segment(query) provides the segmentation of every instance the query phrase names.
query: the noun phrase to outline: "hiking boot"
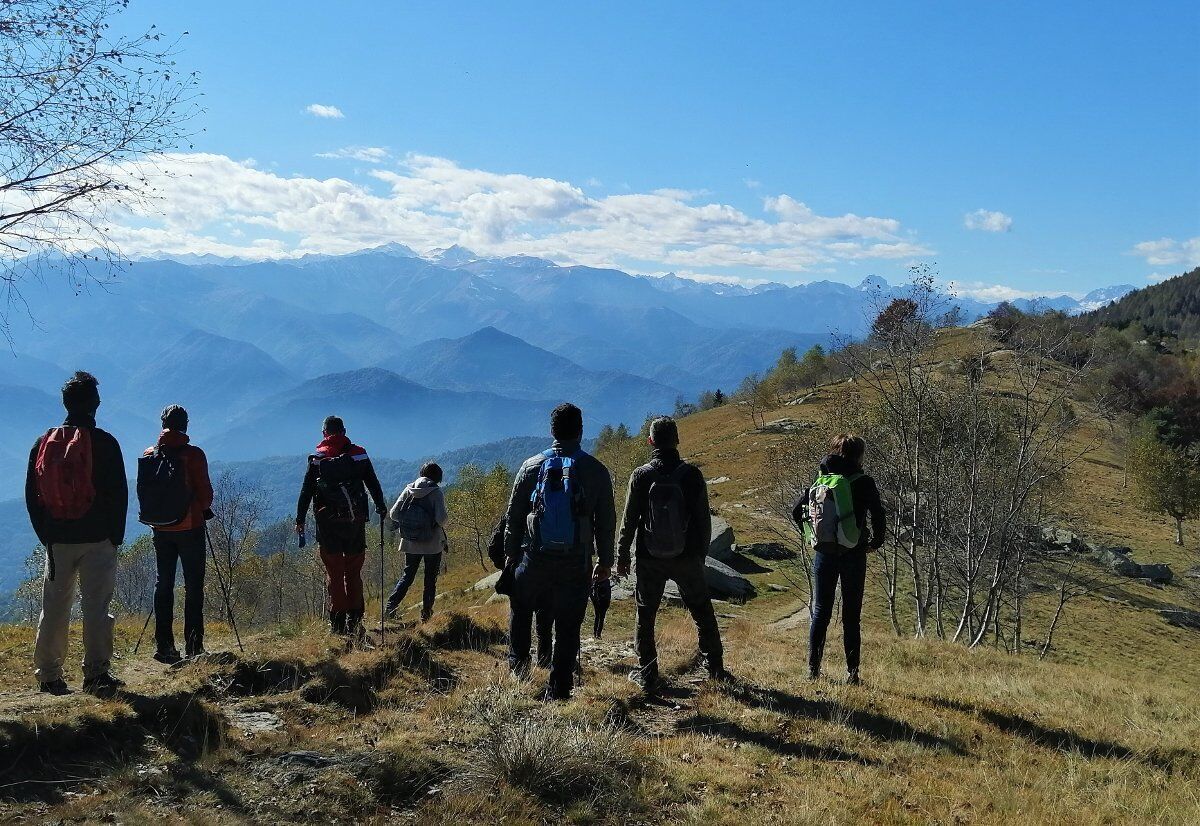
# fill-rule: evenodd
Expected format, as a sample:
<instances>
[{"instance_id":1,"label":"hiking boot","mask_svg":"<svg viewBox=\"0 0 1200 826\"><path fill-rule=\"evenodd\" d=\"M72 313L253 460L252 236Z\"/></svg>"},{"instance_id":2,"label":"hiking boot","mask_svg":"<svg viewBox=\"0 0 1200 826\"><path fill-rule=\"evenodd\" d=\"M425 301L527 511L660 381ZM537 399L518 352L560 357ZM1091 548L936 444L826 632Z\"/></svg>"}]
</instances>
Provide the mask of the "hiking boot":
<instances>
[{"instance_id":1,"label":"hiking boot","mask_svg":"<svg viewBox=\"0 0 1200 826\"><path fill-rule=\"evenodd\" d=\"M171 665L180 662L182 658L178 650L172 648L154 652L153 659L163 664Z\"/></svg>"},{"instance_id":2,"label":"hiking boot","mask_svg":"<svg viewBox=\"0 0 1200 826\"><path fill-rule=\"evenodd\" d=\"M846 680L845 681L847 685L855 685L853 686L861 685L861 679L857 669L854 669L847 672Z\"/></svg>"},{"instance_id":3,"label":"hiking boot","mask_svg":"<svg viewBox=\"0 0 1200 826\"><path fill-rule=\"evenodd\" d=\"M645 695L650 696L656 695L662 689L662 682L656 671L639 668L630 672L628 679L640 688Z\"/></svg>"},{"instance_id":4,"label":"hiking boot","mask_svg":"<svg viewBox=\"0 0 1200 826\"><path fill-rule=\"evenodd\" d=\"M429 621L433 614L432 608L423 608L420 617L420 621L423 623Z\"/></svg>"},{"instance_id":5,"label":"hiking boot","mask_svg":"<svg viewBox=\"0 0 1200 826\"><path fill-rule=\"evenodd\" d=\"M62 696L70 694L71 692L66 682L61 678L58 679L39 683L39 689L42 693L46 693L58 696Z\"/></svg>"},{"instance_id":6,"label":"hiking boot","mask_svg":"<svg viewBox=\"0 0 1200 826\"><path fill-rule=\"evenodd\" d=\"M820 679L821 673L819 668L810 668L808 672L808 681L816 681Z\"/></svg>"},{"instance_id":7,"label":"hiking boot","mask_svg":"<svg viewBox=\"0 0 1200 826\"><path fill-rule=\"evenodd\" d=\"M125 683L108 672L105 672L90 678L84 680L83 687L83 691L92 695L101 697L110 696L123 687Z\"/></svg>"},{"instance_id":8,"label":"hiking boot","mask_svg":"<svg viewBox=\"0 0 1200 826\"><path fill-rule=\"evenodd\" d=\"M538 695L539 702L558 702L570 700L571 696L571 692L561 690L553 684L547 684Z\"/></svg>"}]
</instances>

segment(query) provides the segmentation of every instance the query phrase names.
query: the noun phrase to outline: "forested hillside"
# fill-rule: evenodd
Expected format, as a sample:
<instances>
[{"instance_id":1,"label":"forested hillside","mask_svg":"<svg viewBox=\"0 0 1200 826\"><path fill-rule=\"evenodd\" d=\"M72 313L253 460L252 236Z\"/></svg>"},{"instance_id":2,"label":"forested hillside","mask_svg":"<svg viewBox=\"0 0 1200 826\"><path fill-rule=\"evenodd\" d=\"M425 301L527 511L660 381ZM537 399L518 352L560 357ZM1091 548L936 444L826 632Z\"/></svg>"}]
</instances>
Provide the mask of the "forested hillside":
<instances>
[{"instance_id":1,"label":"forested hillside","mask_svg":"<svg viewBox=\"0 0 1200 826\"><path fill-rule=\"evenodd\" d=\"M1091 325L1123 328L1136 324L1151 332L1168 333L1185 339L1200 340L1200 267L1188 272L1129 294L1109 305L1086 314L1085 318Z\"/></svg>"}]
</instances>

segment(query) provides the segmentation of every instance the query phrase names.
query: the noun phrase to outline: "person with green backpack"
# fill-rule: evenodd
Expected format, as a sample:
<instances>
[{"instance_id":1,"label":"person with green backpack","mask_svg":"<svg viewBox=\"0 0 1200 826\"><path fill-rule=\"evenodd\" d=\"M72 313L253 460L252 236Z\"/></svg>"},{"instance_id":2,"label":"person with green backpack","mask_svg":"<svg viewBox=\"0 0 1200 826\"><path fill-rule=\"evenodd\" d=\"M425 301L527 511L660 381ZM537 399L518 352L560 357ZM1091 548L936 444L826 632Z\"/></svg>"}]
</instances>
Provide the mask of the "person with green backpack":
<instances>
[{"instance_id":1,"label":"person with green backpack","mask_svg":"<svg viewBox=\"0 0 1200 826\"><path fill-rule=\"evenodd\" d=\"M865 587L868 549L878 549L883 544L886 524L885 514L876 482L862 470L866 442L857 435L841 434L833 438L831 454L822 461L819 474L811 487L803 493L794 506L793 515L814 552L813 567L814 594L809 635L809 678L818 679L828 626L831 620L838 581L842 589L842 616L848 684L859 684L860 649L861 645L860 616ZM870 530L865 522L870 515Z\"/></svg>"},{"instance_id":2,"label":"person with green backpack","mask_svg":"<svg viewBox=\"0 0 1200 826\"><path fill-rule=\"evenodd\" d=\"M448 539L444 528L448 515L444 496L440 484L443 478L443 469L433 461L421 466L418 478L404 489L389 512L391 523L400 538L398 550L405 555L405 569L386 603L386 615L393 618L416 577L418 567L424 562L424 584L421 621L425 622L431 617L436 593L437 579L441 569L444 553L448 551Z\"/></svg>"}]
</instances>

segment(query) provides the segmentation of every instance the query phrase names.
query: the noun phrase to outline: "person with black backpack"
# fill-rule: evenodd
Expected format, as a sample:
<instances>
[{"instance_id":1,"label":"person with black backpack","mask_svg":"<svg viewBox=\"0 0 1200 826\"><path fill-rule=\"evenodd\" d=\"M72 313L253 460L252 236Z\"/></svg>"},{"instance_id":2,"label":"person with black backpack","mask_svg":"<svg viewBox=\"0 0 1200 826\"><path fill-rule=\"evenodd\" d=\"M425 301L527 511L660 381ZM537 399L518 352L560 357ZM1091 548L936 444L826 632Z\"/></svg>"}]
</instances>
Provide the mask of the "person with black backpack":
<instances>
[{"instance_id":1,"label":"person with black backpack","mask_svg":"<svg viewBox=\"0 0 1200 826\"><path fill-rule=\"evenodd\" d=\"M369 496L380 519L385 515L386 503L381 486L366 450L350 441L343 421L338 416L327 416L322 425L323 439L309 457L296 511L296 531L302 538L310 505L314 513L318 551L327 573L328 615L331 632L353 636L359 632L365 609L361 572L365 559Z\"/></svg>"},{"instance_id":2,"label":"person with black backpack","mask_svg":"<svg viewBox=\"0 0 1200 826\"><path fill-rule=\"evenodd\" d=\"M885 538L886 516L876 483L862 468L866 444L861 437L849 433L833 437L831 454L821 462L819 474L811 487L802 494L793 509L793 515L814 551L813 566L814 591L809 640L809 679L818 680L828 626L832 617L837 585L840 579L842 592L842 619L848 684L859 685L861 636L860 619L865 586L868 550L881 548ZM870 531L866 526L870 515Z\"/></svg>"},{"instance_id":3,"label":"person with black backpack","mask_svg":"<svg viewBox=\"0 0 1200 826\"><path fill-rule=\"evenodd\" d=\"M527 678L531 668L530 651L534 612L543 608L551 612L554 636L553 655L548 684L542 694L544 700L565 700L571 696L580 646L580 635L592 581L610 578L614 547L615 513L611 475L603 463L582 450L583 421L581 409L572 404L561 404L551 412L551 431L554 441L551 448L528 459L520 469L507 507L505 541L506 565L514 567L510 599L510 669L517 678ZM593 551L599 559L593 569Z\"/></svg>"},{"instance_id":4,"label":"person with black backpack","mask_svg":"<svg viewBox=\"0 0 1200 826\"><path fill-rule=\"evenodd\" d=\"M95 415L100 404L97 379L90 374L79 370L62 386L62 400L67 413L65 423L38 438L30 452L25 489L26 504L32 526L47 555L42 604L34 650L35 675L43 692L59 695L70 693L63 676L76 577L79 581L83 626L83 690L108 697L124 684L110 673L113 644L114 617L108 612L114 590L118 548L125 539L128 493L122 454L117 439L96 426Z\"/></svg>"},{"instance_id":5,"label":"person with black backpack","mask_svg":"<svg viewBox=\"0 0 1200 826\"><path fill-rule=\"evenodd\" d=\"M513 577L518 560L514 560L513 565L508 565L505 555L504 546L507 522L507 514L501 516L494 528L488 547L488 556L496 568L502 572L495 586L496 593L508 597L512 591ZM553 662L553 614L551 601L544 596L542 602L534 611L534 627L537 641L536 652L537 666L549 670Z\"/></svg>"},{"instance_id":6,"label":"person with black backpack","mask_svg":"<svg viewBox=\"0 0 1200 826\"><path fill-rule=\"evenodd\" d=\"M711 519L706 482L700 469L680 458L678 426L671 417L658 417L650 425L651 462L632 471L618 545L618 576L627 576L632 568L631 549L636 544L636 644L640 667L629 675L647 694L654 694L662 687L655 640L655 623L667 580L673 580L697 628L700 652L705 656L709 679L728 682L732 677L724 668L722 643L705 576L705 562L711 538Z\"/></svg>"},{"instance_id":7,"label":"person with black backpack","mask_svg":"<svg viewBox=\"0 0 1200 826\"><path fill-rule=\"evenodd\" d=\"M393 618L416 577L418 567L424 562L424 582L421 621L425 623L432 615L438 576L440 572L444 553L448 552L448 538L444 527L448 517L444 494L440 486L443 476L443 469L433 461L421 466L418 478L404 489L389 512L391 522L400 539L398 550L405 555L405 567L402 575L387 600L386 615Z\"/></svg>"},{"instance_id":8,"label":"person with black backpack","mask_svg":"<svg viewBox=\"0 0 1200 826\"><path fill-rule=\"evenodd\" d=\"M137 490L139 503L139 520L152 528L157 568L157 577L154 594L156 661L171 664L183 659L175 646L173 623L174 592L177 567L182 566L185 590L184 609L184 639L186 656L191 657L204 653L204 586L206 551L205 528L206 516L210 515L214 496L205 452L189 442L187 410L177 405L169 405L161 414L162 430L155 445L146 449L138 464Z\"/></svg>"}]
</instances>

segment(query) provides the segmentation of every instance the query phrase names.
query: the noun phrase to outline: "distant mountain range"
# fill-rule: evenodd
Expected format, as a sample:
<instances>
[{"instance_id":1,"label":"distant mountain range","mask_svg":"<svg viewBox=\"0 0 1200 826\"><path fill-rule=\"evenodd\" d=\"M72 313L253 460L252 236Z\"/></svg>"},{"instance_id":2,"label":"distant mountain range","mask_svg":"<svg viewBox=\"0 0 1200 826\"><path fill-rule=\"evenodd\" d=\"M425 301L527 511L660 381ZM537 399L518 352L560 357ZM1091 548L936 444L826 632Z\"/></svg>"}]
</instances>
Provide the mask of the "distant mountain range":
<instances>
[{"instance_id":1,"label":"distant mountain range","mask_svg":"<svg viewBox=\"0 0 1200 826\"><path fill-rule=\"evenodd\" d=\"M696 282L671 275L653 278L600 268L565 266L526 256L489 260L459 246L433 251L422 257L400 243L351 254L254 263L198 255L136 262L110 281L74 296L52 271L23 285L30 321L13 320L13 355L0 354L0 386L37 391L5 391L0 434L12 434L0 451L0 471L12 468L29 442L56 419L57 386L72 369L89 369L101 379L101 423L138 448L153 438L159 410L168 403L182 403L193 412L192 429L220 460L294 452L314 440L321 417L332 412L344 413L353 434L368 434L379 455L399 456L545 432L547 409L568 398L585 407L591 433L604 423L636 423L648 414L670 410L676 397L718 387L731 390L749 373L769 368L784 347L827 343L833 335L862 335L876 306L902 291L875 276L856 287L827 281L795 286L772 284L750 287ZM1104 303L1132 288L1114 286L1077 300L1064 296L1040 300L1040 305L1075 313ZM987 312L994 304L958 299L967 321ZM5 473L0 498L17 491L19 482Z\"/></svg>"}]
</instances>

